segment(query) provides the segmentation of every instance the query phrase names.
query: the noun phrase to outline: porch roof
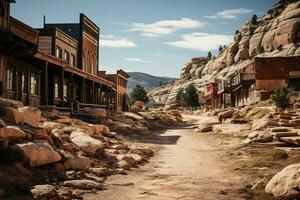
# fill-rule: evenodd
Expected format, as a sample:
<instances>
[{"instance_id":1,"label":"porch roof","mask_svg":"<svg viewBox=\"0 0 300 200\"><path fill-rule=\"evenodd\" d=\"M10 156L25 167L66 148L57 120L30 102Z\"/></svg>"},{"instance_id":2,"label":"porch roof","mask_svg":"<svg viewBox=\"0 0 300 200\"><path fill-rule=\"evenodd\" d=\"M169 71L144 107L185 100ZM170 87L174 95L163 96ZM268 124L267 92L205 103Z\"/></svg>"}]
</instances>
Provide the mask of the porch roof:
<instances>
[{"instance_id":1,"label":"porch roof","mask_svg":"<svg viewBox=\"0 0 300 200\"><path fill-rule=\"evenodd\" d=\"M115 84L112 82L98 76L93 75L83 71L82 70L75 67L72 67L67 64L67 62L52 55L51 55L38 51L35 55L34 57L41 60L47 61L62 68L66 71L73 73L79 76L90 80L107 86L113 89L114 90L116 90Z\"/></svg>"}]
</instances>

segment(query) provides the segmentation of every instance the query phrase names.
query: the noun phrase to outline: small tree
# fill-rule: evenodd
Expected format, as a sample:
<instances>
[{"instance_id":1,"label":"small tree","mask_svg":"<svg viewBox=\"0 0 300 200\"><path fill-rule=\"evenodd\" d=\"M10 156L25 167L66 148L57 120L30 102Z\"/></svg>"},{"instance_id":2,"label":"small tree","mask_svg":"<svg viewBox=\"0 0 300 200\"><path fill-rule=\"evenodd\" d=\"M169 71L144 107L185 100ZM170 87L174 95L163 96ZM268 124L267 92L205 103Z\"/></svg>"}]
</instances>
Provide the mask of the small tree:
<instances>
[{"instance_id":1,"label":"small tree","mask_svg":"<svg viewBox=\"0 0 300 200\"><path fill-rule=\"evenodd\" d=\"M290 105L288 95L288 91L287 87L283 87L276 89L275 93L271 98L274 103L278 108L285 109L289 107Z\"/></svg>"},{"instance_id":2,"label":"small tree","mask_svg":"<svg viewBox=\"0 0 300 200\"><path fill-rule=\"evenodd\" d=\"M209 50L207 57L211 59L212 58L212 54Z\"/></svg>"},{"instance_id":3,"label":"small tree","mask_svg":"<svg viewBox=\"0 0 300 200\"><path fill-rule=\"evenodd\" d=\"M143 103L147 103L149 100L149 96L148 98L147 93L142 86L138 85L137 84L135 88L134 88L130 94L130 97L131 103L134 103L139 100L140 101L145 102Z\"/></svg>"},{"instance_id":4,"label":"small tree","mask_svg":"<svg viewBox=\"0 0 300 200\"><path fill-rule=\"evenodd\" d=\"M219 49L219 53L221 53L223 51L223 47L220 45Z\"/></svg>"},{"instance_id":5,"label":"small tree","mask_svg":"<svg viewBox=\"0 0 300 200\"><path fill-rule=\"evenodd\" d=\"M257 19L258 19L257 15L253 15L251 21L251 23L255 25L256 23L257 25Z\"/></svg>"},{"instance_id":6,"label":"small tree","mask_svg":"<svg viewBox=\"0 0 300 200\"><path fill-rule=\"evenodd\" d=\"M184 105L191 107L192 109L199 106L199 99L197 89L195 88L193 84L191 84L184 90L183 101Z\"/></svg>"}]
</instances>

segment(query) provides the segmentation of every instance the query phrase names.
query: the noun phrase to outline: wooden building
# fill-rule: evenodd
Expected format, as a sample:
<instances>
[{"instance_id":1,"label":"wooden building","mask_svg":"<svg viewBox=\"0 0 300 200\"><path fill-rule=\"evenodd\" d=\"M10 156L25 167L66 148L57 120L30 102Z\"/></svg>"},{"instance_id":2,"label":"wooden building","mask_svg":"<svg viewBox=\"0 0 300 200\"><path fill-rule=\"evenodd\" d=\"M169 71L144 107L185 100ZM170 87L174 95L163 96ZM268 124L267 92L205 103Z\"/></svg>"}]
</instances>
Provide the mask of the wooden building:
<instances>
[{"instance_id":1,"label":"wooden building","mask_svg":"<svg viewBox=\"0 0 300 200\"><path fill-rule=\"evenodd\" d=\"M203 100L202 99L202 103L204 103L204 107L207 109L213 109L217 107L218 96L217 89L217 84L218 83L215 82L207 84L204 92L202 96Z\"/></svg>"},{"instance_id":2,"label":"wooden building","mask_svg":"<svg viewBox=\"0 0 300 200\"><path fill-rule=\"evenodd\" d=\"M116 87L117 87L116 90L117 91L115 109L117 111L129 111L130 109L130 102L129 97L127 94L127 89L128 91L127 84L129 76L126 72L120 69L119 71L118 69L116 74L107 74L108 79L114 83L115 83Z\"/></svg>"},{"instance_id":3,"label":"wooden building","mask_svg":"<svg viewBox=\"0 0 300 200\"><path fill-rule=\"evenodd\" d=\"M298 92L300 91L300 56L291 56L287 57L256 57L254 60L254 67L256 80L255 87L259 99L264 100L270 98L270 95L274 92L276 88L284 87L288 87L291 91Z\"/></svg>"},{"instance_id":4,"label":"wooden building","mask_svg":"<svg viewBox=\"0 0 300 200\"><path fill-rule=\"evenodd\" d=\"M127 83L128 75L122 70L117 72L115 76L119 79L122 78L123 82L113 82L109 76L98 76L99 50L99 40L100 30L96 25L83 14L80 14L80 22L76 24L48 24L44 23L44 27L40 29L34 29L27 25L11 17L9 11L9 6L12 1L4 0L0 0L1 3L0 12L0 93L1 97L6 98L20 100L26 105L37 106L55 106L59 109L74 109L79 110L86 107L101 107L106 108L112 111L119 108L117 105L117 93L124 95L127 91Z\"/></svg>"}]
</instances>

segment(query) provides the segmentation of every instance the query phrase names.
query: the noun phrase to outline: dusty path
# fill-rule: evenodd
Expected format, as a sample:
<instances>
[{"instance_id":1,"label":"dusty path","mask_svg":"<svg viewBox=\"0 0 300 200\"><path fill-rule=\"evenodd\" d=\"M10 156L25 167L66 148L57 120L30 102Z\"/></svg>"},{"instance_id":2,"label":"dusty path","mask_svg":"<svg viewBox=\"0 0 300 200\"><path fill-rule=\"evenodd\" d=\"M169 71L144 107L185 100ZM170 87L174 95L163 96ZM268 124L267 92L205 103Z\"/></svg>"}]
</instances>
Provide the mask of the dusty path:
<instances>
[{"instance_id":1,"label":"dusty path","mask_svg":"<svg viewBox=\"0 0 300 200\"><path fill-rule=\"evenodd\" d=\"M95 195L88 195L83 199L126 200L144 199L147 200L172 200L176 199L189 200L227 200L244 199L238 191L242 188L242 178L233 171L232 167L228 167L222 160L222 151L217 143L210 137L206 137L202 134L196 133L191 129L183 129L169 130L161 136L166 144L158 144L163 147L155 157L151 159L149 163L142 167L131 172L127 175L118 175L109 177L106 182L107 186L107 190L101 191Z\"/></svg>"}]
</instances>

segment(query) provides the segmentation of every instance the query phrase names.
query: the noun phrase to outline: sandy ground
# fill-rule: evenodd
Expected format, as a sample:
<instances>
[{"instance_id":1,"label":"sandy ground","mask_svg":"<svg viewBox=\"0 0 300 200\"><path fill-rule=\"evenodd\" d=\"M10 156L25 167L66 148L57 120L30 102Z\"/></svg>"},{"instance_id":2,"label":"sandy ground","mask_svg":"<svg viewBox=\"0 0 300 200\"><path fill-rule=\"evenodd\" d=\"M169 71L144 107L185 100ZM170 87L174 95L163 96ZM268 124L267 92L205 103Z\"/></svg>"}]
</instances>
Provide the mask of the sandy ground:
<instances>
[{"instance_id":1,"label":"sandy ground","mask_svg":"<svg viewBox=\"0 0 300 200\"><path fill-rule=\"evenodd\" d=\"M140 199L151 200L174 200L178 199L187 200L228 200L246 199L242 189L245 180L238 172L234 170L234 166L230 166L224 162L224 146L220 145L220 141L216 142L213 137L209 137L204 134L200 134L193 131L192 127L186 127L184 128L170 129L156 139L161 142L155 142L155 140L149 140L150 145L158 147L160 149L156 155L152 158L148 164L137 169L133 169L128 175L117 175L109 177L106 182L107 189L94 194L86 195L83 199L92 200L100 199L109 200L136 200ZM184 120L193 120L194 122L207 119L186 115Z\"/></svg>"}]
</instances>

